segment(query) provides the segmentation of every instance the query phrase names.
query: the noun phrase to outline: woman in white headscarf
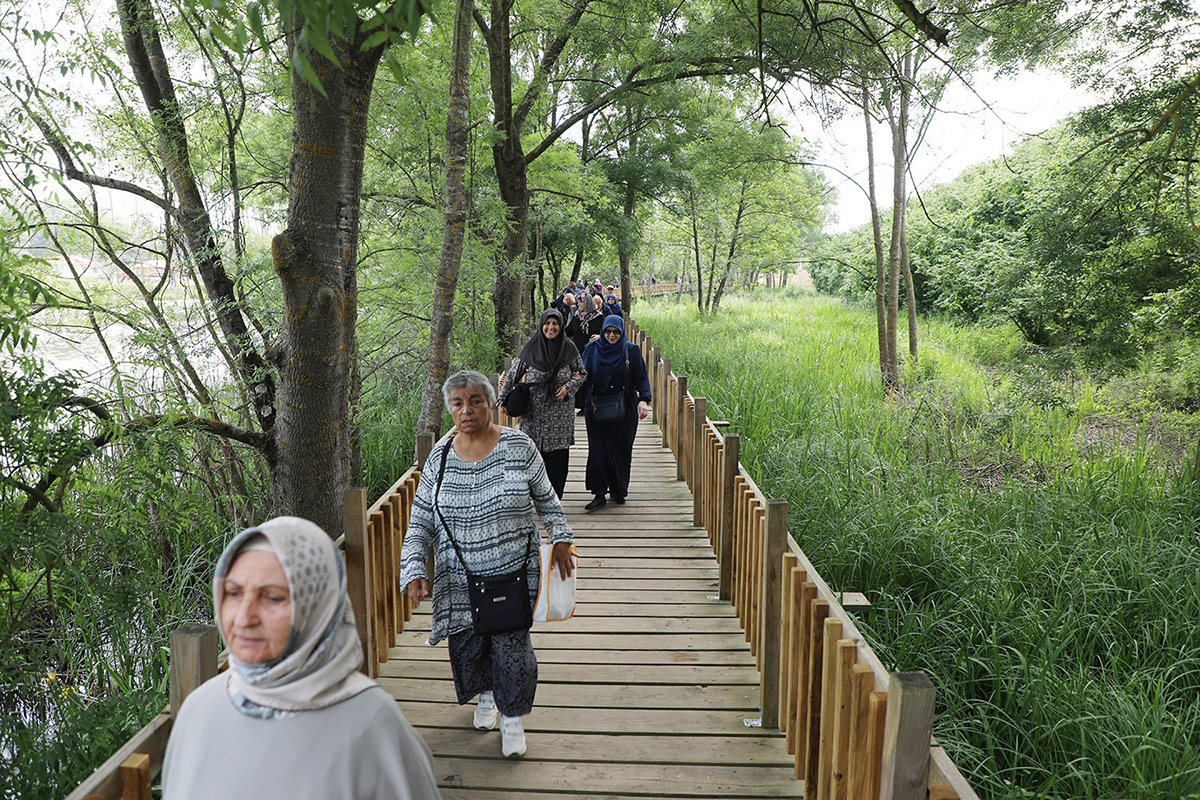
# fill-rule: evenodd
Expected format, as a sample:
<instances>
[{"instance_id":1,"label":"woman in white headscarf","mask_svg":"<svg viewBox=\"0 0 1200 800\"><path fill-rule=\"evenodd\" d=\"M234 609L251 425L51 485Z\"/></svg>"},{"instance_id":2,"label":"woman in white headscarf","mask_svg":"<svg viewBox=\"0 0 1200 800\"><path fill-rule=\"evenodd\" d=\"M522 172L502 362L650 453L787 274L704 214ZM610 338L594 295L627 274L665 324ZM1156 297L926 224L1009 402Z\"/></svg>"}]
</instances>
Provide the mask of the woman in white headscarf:
<instances>
[{"instance_id":1,"label":"woman in white headscarf","mask_svg":"<svg viewBox=\"0 0 1200 800\"><path fill-rule=\"evenodd\" d=\"M331 539L315 523L295 517L279 517L238 534L218 560L213 583L214 608L221 634L230 651L229 670L204 683L186 699L173 726L163 766L163 798L221 798L341 798L352 800L381 797L421 800L439 797L430 750L400 712L394 698L358 670L363 655L347 596L345 567Z\"/></svg>"}]
</instances>

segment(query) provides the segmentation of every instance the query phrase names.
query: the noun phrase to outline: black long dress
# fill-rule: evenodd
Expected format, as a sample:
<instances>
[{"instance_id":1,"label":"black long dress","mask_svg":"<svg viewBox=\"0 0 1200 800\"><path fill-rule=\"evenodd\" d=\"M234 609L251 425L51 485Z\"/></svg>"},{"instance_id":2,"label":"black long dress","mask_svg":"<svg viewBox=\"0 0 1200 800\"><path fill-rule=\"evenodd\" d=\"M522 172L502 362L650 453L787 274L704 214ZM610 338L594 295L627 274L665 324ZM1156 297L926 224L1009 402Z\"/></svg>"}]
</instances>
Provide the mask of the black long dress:
<instances>
[{"instance_id":1,"label":"black long dress","mask_svg":"<svg viewBox=\"0 0 1200 800\"><path fill-rule=\"evenodd\" d=\"M640 350L636 345L626 342L628 368L622 365L614 371L610 384L601 394L625 393L625 414L622 420L609 424L597 423L593 417L590 394L598 388L589 382L584 402L585 418L588 441L588 453L585 475L586 489L597 496L610 495L614 498L623 498L628 494L633 446L638 424L637 406L640 401L651 402L651 389L645 364Z\"/></svg>"}]
</instances>

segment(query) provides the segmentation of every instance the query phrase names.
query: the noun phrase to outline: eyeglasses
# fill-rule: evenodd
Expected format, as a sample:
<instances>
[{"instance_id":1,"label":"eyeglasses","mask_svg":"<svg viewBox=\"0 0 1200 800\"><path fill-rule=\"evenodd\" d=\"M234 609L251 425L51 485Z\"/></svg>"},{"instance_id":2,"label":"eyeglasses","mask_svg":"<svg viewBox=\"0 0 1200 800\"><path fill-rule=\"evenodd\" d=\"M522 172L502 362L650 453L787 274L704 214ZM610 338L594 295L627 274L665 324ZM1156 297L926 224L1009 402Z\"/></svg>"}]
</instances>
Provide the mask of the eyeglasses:
<instances>
[{"instance_id":1,"label":"eyeglasses","mask_svg":"<svg viewBox=\"0 0 1200 800\"><path fill-rule=\"evenodd\" d=\"M604 335L612 337L620 337L622 332L617 329L613 328L609 328L604 331Z\"/></svg>"}]
</instances>

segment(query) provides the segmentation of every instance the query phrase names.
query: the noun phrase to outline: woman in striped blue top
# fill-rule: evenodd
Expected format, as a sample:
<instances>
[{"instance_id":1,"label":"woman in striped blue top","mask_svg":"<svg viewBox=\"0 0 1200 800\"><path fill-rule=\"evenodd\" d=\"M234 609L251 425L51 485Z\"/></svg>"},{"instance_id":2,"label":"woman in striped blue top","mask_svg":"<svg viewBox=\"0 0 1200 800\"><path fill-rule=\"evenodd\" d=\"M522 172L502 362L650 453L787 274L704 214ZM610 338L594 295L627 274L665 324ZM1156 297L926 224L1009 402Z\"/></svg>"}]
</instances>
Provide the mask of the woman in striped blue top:
<instances>
[{"instance_id":1,"label":"woman in striped blue top","mask_svg":"<svg viewBox=\"0 0 1200 800\"><path fill-rule=\"evenodd\" d=\"M430 593L426 557L432 549L434 565L431 645L447 638L458 703L464 704L479 696L474 716L474 727L490 731L499 717L504 757L522 756L526 749L522 717L532 709L537 681L537 664L528 629L496 634L478 634L474 629L467 587L467 569L474 575L495 576L525 568L534 603L539 580L538 534L534 516L535 508L550 536L553 563L565 577L572 573L570 550L573 536L535 444L526 434L491 422L496 396L489 380L481 373L466 370L449 377L443 387L443 397L458 429L457 436L441 440L430 453L416 493L402 551L400 582L415 605Z\"/></svg>"}]
</instances>

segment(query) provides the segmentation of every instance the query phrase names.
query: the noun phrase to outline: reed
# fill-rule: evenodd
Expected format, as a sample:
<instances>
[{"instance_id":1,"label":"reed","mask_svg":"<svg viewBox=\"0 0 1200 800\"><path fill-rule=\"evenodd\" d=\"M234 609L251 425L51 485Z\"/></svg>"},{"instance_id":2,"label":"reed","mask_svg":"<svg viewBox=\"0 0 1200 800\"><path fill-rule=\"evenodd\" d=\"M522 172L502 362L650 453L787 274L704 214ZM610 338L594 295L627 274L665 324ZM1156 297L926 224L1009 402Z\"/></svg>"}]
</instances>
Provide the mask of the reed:
<instances>
[{"instance_id":1,"label":"reed","mask_svg":"<svg viewBox=\"0 0 1200 800\"><path fill-rule=\"evenodd\" d=\"M906 366L904 391L885 399L879 384L873 312L828 298L760 293L727 301L717 318L698 318L694 311L667 303L642 303L636 316L696 394L709 397L709 417L727 419L741 436L742 458L766 493L789 500L790 531L834 587L866 591L875 606L862 625L873 646L891 668L926 670L940 692L935 734L984 797L1180 797L1200 795L1200 480L1158 454L1143 435L1082 443L1081 434L1099 408L1096 389L1084 383L1047 404L1022 396L1018 344L1010 334L923 321L921 364Z\"/></svg>"}]
</instances>

